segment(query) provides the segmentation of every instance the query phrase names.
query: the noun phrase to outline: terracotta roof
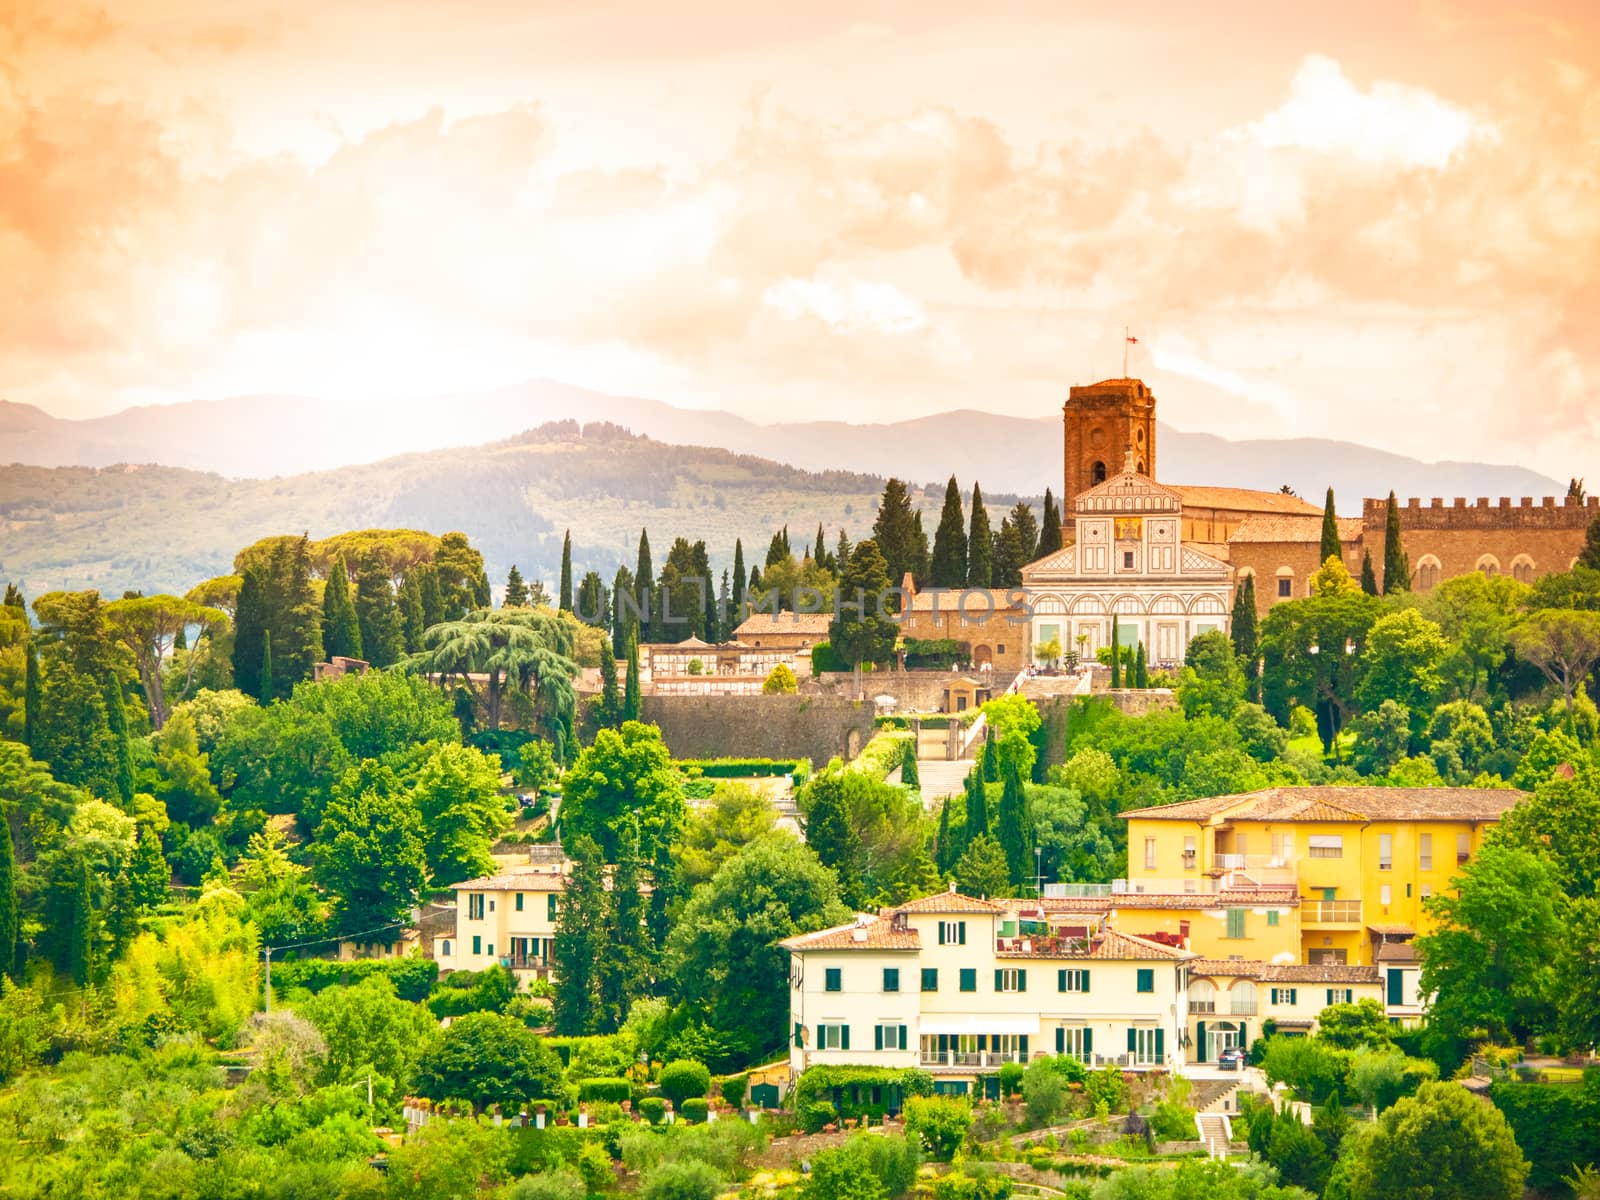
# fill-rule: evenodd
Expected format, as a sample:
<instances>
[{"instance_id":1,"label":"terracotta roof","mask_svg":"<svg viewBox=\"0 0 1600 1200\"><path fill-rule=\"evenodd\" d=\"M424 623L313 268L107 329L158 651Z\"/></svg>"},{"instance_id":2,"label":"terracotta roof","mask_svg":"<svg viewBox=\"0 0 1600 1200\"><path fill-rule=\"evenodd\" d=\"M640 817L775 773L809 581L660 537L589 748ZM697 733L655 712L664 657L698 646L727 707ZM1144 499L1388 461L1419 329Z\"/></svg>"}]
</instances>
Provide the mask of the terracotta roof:
<instances>
[{"instance_id":1,"label":"terracotta roof","mask_svg":"<svg viewBox=\"0 0 1600 1200\"><path fill-rule=\"evenodd\" d=\"M1237 889L1205 893L1147 893L1129 892L1097 897L1046 898L1042 901L1029 900L1030 904L1042 904L1046 912L1072 913L1076 912L1093 913L1116 909L1190 909L1250 906L1299 906L1300 895L1292 885L1280 887L1265 887L1257 889Z\"/></svg>"},{"instance_id":2,"label":"terracotta roof","mask_svg":"<svg viewBox=\"0 0 1600 1200\"><path fill-rule=\"evenodd\" d=\"M1150 477L1133 470L1125 469L1074 497L1074 512L1102 515L1108 512L1118 512L1130 515L1176 511L1183 503L1180 494L1172 488L1157 483ZM1118 503L1136 499L1143 502L1139 508L1124 508Z\"/></svg>"},{"instance_id":3,"label":"terracotta roof","mask_svg":"<svg viewBox=\"0 0 1600 1200\"><path fill-rule=\"evenodd\" d=\"M1229 543L1320 543L1321 531L1321 516L1307 516L1253 515L1241 523L1228 537ZM1336 518L1341 542L1356 542L1362 537L1363 523L1360 518Z\"/></svg>"},{"instance_id":4,"label":"terracotta roof","mask_svg":"<svg viewBox=\"0 0 1600 1200\"><path fill-rule=\"evenodd\" d=\"M832 618L830 613L805 613L781 612L776 614L766 613L756 613L749 616L733 630L735 638L742 640L746 637L787 633L811 636L826 635Z\"/></svg>"},{"instance_id":5,"label":"terracotta roof","mask_svg":"<svg viewBox=\"0 0 1600 1200\"><path fill-rule=\"evenodd\" d=\"M1382 937L1388 939L1404 940L1416 936L1416 929L1408 924L1369 924L1367 928L1369 932L1378 934Z\"/></svg>"},{"instance_id":6,"label":"terracotta roof","mask_svg":"<svg viewBox=\"0 0 1600 1200\"><path fill-rule=\"evenodd\" d=\"M1182 485L1171 485L1181 498L1185 507L1208 508L1229 511L1321 516L1322 509L1299 497L1282 493L1223 487Z\"/></svg>"},{"instance_id":7,"label":"terracotta roof","mask_svg":"<svg viewBox=\"0 0 1600 1200\"><path fill-rule=\"evenodd\" d=\"M1512 788L1490 789L1461 787L1403 788L1364 786L1300 786L1271 788L1257 792L1219 796L1121 812L1124 819L1179 820L1201 822L1224 816L1231 820L1325 822L1362 822L1376 820L1437 820L1494 821L1516 804L1525 794Z\"/></svg>"},{"instance_id":8,"label":"terracotta roof","mask_svg":"<svg viewBox=\"0 0 1600 1200\"><path fill-rule=\"evenodd\" d=\"M1062 949L1046 950L1036 946L1031 950L996 950L996 958L1021 959L1132 961L1183 961L1196 957L1190 952L1117 930L1106 928L1094 934L1086 944L1080 939L1067 939Z\"/></svg>"},{"instance_id":9,"label":"terracotta roof","mask_svg":"<svg viewBox=\"0 0 1600 1200\"><path fill-rule=\"evenodd\" d=\"M1376 956L1378 963L1395 963L1406 964L1420 961L1416 952L1415 943L1408 941L1388 942L1379 946Z\"/></svg>"},{"instance_id":10,"label":"terracotta roof","mask_svg":"<svg viewBox=\"0 0 1600 1200\"><path fill-rule=\"evenodd\" d=\"M1273 964L1256 960L1197 959L1189 964L1191 976L1248 978L1268 983L1378 984L1383 980L1378 967L1344 964Z\"/></svg>"},{"instance_id":11,"label":"terracotta roof","mask_svg":"<svg viewBox=\"0 0 1600 1200\"><path fill-rule=\"evenodd\" d=\"M959 615L962 605L968 618L979 620L989 617L991 611L990 606L977 597L977 593L987 593L993 604L993 611L997 612L1020 606L1011 604L1008 598L1009 588L947 588L938 590L937 597L931 589L915 592L911 597L910 612L935 612L934 603L937 598L937 614Z\"/></svg>"},{"instance_id":12,"label":"terracotta roof","mask_svg":"<svg viewBox=\"0 0 1600 1200\"><path fill-rule=\"evenodd\" d=\"M892 922L875 916L861 915L856 922L789 938L779 943L783 947L794 950L839 950L914 951L920 949L920 940L914 928L895 928Z\"/></svg>"},{"instance_id":13,"label":"terracotta roof","mask_svg":"<svg viewBox=\"0 0 1600 1200\"><path fill-rule=\"evenodd\" d=\"M564 890L564 877L557 872L524 868L519 870L469 880L452 885L456 891L559 892Z\"/></svg>"},{"instance_id":14,"label":"terracotta roof","mask_svg":"<svg viewBox=\"0 0 1600 1200\"><path fill-rule=\"evenodd\" d=\"M993 914L1005 911L1006 906L1003 902L969 897L954 891L942 891L883 910L884 916L897 912L915 914L940 913L970 913Z\"/></svg>"}]
</instances>

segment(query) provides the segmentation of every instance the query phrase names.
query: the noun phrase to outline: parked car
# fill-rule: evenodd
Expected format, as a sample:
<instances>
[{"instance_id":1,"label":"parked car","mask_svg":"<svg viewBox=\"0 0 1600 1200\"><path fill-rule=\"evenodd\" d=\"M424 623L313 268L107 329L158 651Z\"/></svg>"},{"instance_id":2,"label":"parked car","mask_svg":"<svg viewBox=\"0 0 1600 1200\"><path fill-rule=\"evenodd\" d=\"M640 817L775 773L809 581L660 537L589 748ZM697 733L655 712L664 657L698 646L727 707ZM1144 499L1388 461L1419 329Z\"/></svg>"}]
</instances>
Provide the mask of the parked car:
<instances>
[{"instance_id":1,"label":"parked car","mask_svg":"<svg viewBox=\"0 0 1600 1200\"><path fill-rule=\"evenodd\" d=\"M1218 1060L1218 1068L1222 1070L1242 1070L1246 1063L1247 1055L1243 1048L1235 1046L1226 1048L1219 1053Z\"/></svg>"}]
</instances>

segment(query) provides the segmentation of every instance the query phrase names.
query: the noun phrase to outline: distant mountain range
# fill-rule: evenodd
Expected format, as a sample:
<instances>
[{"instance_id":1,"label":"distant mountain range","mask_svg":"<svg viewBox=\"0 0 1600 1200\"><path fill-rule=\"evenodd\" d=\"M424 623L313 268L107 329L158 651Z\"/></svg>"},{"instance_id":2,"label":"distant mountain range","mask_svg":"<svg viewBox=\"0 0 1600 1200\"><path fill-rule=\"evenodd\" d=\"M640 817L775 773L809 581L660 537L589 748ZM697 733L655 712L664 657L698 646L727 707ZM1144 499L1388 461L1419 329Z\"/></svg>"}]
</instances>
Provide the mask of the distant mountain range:
<instances>
[{"instance_id":1,"label":"distant mountain range","mask_svg":"<svg viewBox=\"0 0 1600 1200\"><path fill-rule=\"evenodd\" d=\"M332 403L298 396L254 396L135 408L87 421L58 419L32 406L0 401L0 461L41 466L106 466L122 463L151 463L244 478L268 478L372 462L407 453L497 441L554 420L607 421L662 442L719 448L811 470L837 469L926 483L956 475L965 488L976 478L987 490L1040 496L1047 486L1060 489L1062 469L1059 414L1023 419L963 409L894 423L784 422L763 425L722 411L682 409L654 400L606 395L546 380L402 405ZM1162 481L1275 490L1285 483L1316 503L1331 484L1346 515L1358 514L1360 497L1385 495L1392 487L1402 496L1523 496L1564 491L1557 481L1520 467L1454 462L1429 463L1348 442L1320 439L1234 441L1160 426L1157 471Z\"/></svg>"}]
</instances>

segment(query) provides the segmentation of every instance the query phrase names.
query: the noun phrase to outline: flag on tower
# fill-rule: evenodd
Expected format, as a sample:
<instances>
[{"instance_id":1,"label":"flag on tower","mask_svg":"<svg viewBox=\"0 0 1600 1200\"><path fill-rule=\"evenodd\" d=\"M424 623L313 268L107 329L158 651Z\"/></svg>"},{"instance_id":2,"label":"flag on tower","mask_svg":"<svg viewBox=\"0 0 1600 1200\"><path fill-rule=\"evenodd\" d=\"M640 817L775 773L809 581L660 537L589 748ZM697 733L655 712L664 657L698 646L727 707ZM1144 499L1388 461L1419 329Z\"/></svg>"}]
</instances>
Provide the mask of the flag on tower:
<instances>
[{"instance_id":1,"label":"flag on tower","mask_svg":"<svg viewBox=\"0 0 1600 1200\"><path fill-rule=\"evenodd\" d=\"M1125 337L1127 342L1131 344L1136 344L1139 339L1131 334L1127 334Z\"/></svg>"}]
</instances>

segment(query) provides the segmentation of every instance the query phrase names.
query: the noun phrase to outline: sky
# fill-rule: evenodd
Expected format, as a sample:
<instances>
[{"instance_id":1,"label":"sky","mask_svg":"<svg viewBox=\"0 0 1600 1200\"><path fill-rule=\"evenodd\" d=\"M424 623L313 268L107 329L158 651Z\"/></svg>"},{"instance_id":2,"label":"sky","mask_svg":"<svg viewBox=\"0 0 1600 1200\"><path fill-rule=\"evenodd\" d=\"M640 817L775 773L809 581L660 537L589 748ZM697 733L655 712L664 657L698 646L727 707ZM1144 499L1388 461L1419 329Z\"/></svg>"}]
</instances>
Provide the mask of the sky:
<instances>
[{"instance_id":1,"label":"sky","mask_svg":"<svg viewBox=\"0 0 1600 1200\"><path fill-rule=\"evenodd\" d=\"M891 420L962 407L1041 417L1058 411L1070 385L1122 374L1123 328L1133 331L1128 373L1158 380L1159 413L1173 426L1231 436L1338 436L1422 457L1515 461L1558 477L1583 474L1600 449L1600 6L1592 0L1258 3L1237 0L1008 3L544 0L269 0L249 5L208 0L0 0L0 397L80 418L139 404L297 392L341 403L425 404L428 397L542 377L758 419Z\"/></svg>"}]
</instances>

